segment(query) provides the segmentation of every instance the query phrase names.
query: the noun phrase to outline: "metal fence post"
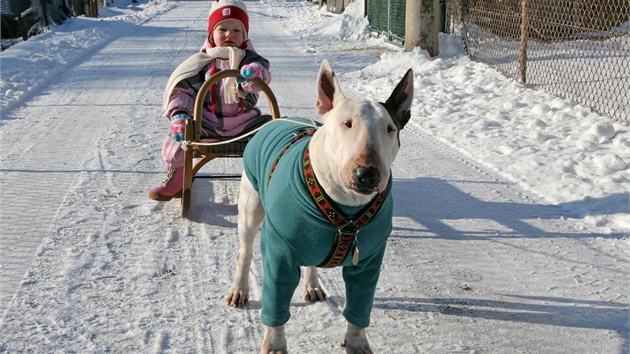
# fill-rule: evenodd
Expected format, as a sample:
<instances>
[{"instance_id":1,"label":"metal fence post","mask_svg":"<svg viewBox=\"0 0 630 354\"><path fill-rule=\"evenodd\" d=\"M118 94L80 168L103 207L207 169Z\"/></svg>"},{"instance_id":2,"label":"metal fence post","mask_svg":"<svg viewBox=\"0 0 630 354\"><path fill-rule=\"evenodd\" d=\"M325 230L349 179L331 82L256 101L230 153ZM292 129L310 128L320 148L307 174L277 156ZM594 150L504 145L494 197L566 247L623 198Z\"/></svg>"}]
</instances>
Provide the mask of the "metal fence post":
<instances>
[{"instance_id":1,"label":"metal fence post","mask_svg":"<svg viewBox=\"0 0 630 354\"><path fill-rule=\"evenodd\" d=\"M523 84L527 83L526 82L526 76L527 54L528 28L529 27L528 20L528 0L521 0L521 24L520 43L519 66L519 70L520 78Z\"/></svg>"},{"instance_id":2,"label":"metal fence post","mask_svg":"<svg viewBox=\"0 0 630 354\"><path fill-rule=\"evenodd\" d=\"M391 0L388 0L387 5L387 27L386 25L387 31L387 35L389 40L391 40L392 27L391 25L392 5Z\"/></svg>"}]
</instances>

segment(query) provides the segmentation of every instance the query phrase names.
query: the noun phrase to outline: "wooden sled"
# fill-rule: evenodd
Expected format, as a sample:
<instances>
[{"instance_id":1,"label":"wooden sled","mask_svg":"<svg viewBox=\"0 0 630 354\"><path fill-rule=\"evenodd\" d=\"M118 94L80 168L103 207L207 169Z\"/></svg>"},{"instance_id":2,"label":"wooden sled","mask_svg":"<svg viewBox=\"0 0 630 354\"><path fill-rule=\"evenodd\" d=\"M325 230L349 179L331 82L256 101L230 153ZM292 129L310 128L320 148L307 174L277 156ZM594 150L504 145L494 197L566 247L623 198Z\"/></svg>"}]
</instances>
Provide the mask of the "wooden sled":
<instances>
[{"instance_id":1,"label":"wooden sled","mask_svg":"<svg viewBox=\"0 0 630 354\"><path fill-rule=\"evenodd\" d=\"M192 194L192 184L196 175L203 166L213 159L223 157L242 157L246 145L253 135L251 131L247 131L236 137L221 141L202 139L202 122L204 103L204 99L207 95L211 87L215 85L221 80L228 77L238 77L243 78L238 70L222 70L208 78L201 87L196 97L193 118L186 122L184 140L187 146L185 154L183 188L181 199L181 216L187 218L190 207ZM271 111L271 119L280 118L280 114L278 104L274 94L267 84L259 78L249 79L265 94Z\"/></svg>"}]
</instances>

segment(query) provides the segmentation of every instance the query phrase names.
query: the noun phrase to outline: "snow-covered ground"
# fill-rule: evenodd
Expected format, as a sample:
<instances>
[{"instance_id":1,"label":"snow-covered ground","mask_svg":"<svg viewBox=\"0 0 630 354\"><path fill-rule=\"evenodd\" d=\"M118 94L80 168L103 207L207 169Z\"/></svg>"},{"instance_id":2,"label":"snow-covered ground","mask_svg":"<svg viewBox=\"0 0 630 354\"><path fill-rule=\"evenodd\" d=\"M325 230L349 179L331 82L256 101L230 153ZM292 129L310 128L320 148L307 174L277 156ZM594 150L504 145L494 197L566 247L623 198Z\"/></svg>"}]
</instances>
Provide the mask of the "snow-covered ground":
<instances>
[{"instance_id":1,"label":"snow-covered ground","mask_svg":"<svg viewBox=\"0 0 630 354\"><path fill-rule=\"evenodd\" d=\"M313 116L314 80L322 59L329 58L347 94L384 100L408 68L414 69L416 89L411 123L403 130L401 151L394 167L395 227L388 247L369 333L375 351L383 353L520 352L596 353L628 352L628 297L630 209L630 129L567 100L526 88L485 65L468 60L455 36L440 36L441 55L433 59L420 49L409 53L370 37L358 2L341 15L326 14L306 1L271 0L247 2L252 20L251 38L259 52L272 61L273 88L285 116ZM169 125L158 115L162 89L173 67L200 47L205 35L208 5L201 1L172 1L132 2L116 0L112 6L100 10L100 19L77 18L1 53L0 190L0 352L255 352L262 334L258 321L262 267L258 254L252 268L252 306L244 311L225 307L224 303L234 266L237 180L196 180L191 220L180 219L177 202L157 203L146 198L147 191L162 180L163 170L159 148ZM341 351L343 286L338 270L322 271L322 281L331 298L326 304L303 304L296 295L288 328L289 346L294 353ZM210 164L216 173L239 173L239 160L223 160Z\"/></svg>"}]
</instances>

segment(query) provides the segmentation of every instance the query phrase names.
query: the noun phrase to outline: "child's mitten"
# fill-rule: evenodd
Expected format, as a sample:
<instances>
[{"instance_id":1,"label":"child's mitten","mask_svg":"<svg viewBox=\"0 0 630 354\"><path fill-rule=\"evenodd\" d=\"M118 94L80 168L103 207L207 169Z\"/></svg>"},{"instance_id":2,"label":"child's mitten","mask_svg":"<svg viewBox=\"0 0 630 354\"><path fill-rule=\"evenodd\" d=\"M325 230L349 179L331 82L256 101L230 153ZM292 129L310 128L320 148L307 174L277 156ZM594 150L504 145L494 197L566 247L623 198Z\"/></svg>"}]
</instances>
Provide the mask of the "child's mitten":
<instances>
[{"instance_id":1,"label":"child's mitten","mask_svg":"<svg viewBox=\"0 0 630 354\"><path fill-rule=\"evenodd\" d=\"M260 68L259 69L260 64L257 64L253 63L251 64L246 64L241 67L240 72L240 73L245 79L241 78L237 78L237 82L241 83L250 79L252 79L258 77L262 75L262 72Z\"/></svg>"},{"instance_id":2,"label":"child's mitten","mask_svg":"<svg viewBox=\"0 0 630 354\"><path fill-rule=\"evenodd\" d=\"M171 134L172 139L178 142L184 141L184 137L186 121L190 119L189 115L185 113L179 113L171 118L171 124L170 128Z\"/></svg>"}]
</instances>

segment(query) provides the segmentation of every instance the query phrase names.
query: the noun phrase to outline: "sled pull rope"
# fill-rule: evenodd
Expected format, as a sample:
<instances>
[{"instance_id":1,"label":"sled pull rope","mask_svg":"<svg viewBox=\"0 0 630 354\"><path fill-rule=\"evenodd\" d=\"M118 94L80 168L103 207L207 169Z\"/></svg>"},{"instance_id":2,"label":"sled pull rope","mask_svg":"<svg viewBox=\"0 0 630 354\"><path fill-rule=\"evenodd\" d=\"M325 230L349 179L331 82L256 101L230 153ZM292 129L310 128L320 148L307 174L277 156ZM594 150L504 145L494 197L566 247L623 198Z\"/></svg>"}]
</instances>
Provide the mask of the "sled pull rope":
<instances>
[{"instance_id":1,"label":"sled pull rope","mask_svg":"<svg viewBox=\"0 0 630 354\"><path fill-rule=\"evenodd\" d=\"M238 141L253 134L257 132L267 125L277 121L282 121L289 122L295 124L313 128L316 130L319 126L317 124L313 119L310 119L310 124L308 123L301 122L286 118L276 118L253 130L247 133L231 139L223 141L216 142L212 142L204 143L185 140L181 142L181 146L183 150L187 150L189 146L216 146L230 143Z\"/></svg>"}]
</instances>

